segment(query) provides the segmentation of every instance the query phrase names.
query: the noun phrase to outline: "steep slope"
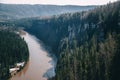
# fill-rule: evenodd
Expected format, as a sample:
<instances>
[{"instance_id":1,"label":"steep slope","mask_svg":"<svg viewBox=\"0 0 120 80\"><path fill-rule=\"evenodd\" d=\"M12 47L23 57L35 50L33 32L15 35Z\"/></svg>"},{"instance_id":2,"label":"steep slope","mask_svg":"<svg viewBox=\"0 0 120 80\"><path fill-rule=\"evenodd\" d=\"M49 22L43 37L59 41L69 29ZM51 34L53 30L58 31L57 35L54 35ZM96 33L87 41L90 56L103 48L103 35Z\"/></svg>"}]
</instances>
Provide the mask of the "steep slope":
<instances>
[{"instance_id":1,"label":"steep slope","mask_svg":"<svg viewBox=\"0 0 120 80\"><path fill-rule=\"evenodd\" d=\"M51 18L47 19L37 19L25 20L23 21L24 25L19 23L16 25L25 27L27 31L35 35L47 45L49 45L52 49L55 54L56 52L57 58L58 56L58 61L56 69L56 76L51 80L120 80L120 61L120 11L120 1L116 1L118 2L108 4L103 6L101 6L92 10L82 12L65 14L59 16L55 16Z\"/></svg>"}]
</instances>

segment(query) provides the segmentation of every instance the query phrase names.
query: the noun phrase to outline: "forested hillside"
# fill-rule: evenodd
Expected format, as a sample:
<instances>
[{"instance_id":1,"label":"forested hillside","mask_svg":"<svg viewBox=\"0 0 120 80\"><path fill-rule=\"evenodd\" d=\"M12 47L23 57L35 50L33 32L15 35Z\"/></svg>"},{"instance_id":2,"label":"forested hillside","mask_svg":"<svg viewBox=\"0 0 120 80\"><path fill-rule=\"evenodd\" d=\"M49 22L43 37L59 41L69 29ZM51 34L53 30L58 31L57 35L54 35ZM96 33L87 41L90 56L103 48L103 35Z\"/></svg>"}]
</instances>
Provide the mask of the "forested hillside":
<instances>
[{"instance_id":1,"label":"forested hillside","mask_svg":"<svg viewBox=\"0 0 120 80\"><path fill-rule=\"evenodd\" d=\"M25 27L25 30L35 35L47 45L51 47L52 51L55 53L58 58L58 60L56 68L56 76L50 80L120 80L120 29L120 1L118 1L114 3L110 3L106 5L100 6L92 10L74 13L70 13L64 14L57 16L53 16L52 18L40 19L34 19L19 21L16 22L16 26L20 26Z\"/></svg>"},{"instance_id":2,"label":"forested hillside","mask_svg":"<svg viewBox=\"0 0 120 80\"><path fill-rule=\"evenodd\" d=\"M21 18L36 17L43 17L60 14L70 12L76 12L86 10L91 9L97 6L74 6L70 5L64 6L50 5L26 5L18 4L20 5L12 4L0 4L0 18L3 19L14 19Z\"/></svg>"},{"instance_id":3,"label":"forested hillside","mask_svg":"<svg viewBox=\"0 0 120 80\"><path fill-rule=\"evenodd\" d=\"M13 32L12 32L8 30L0 30L0 80L8 80L10 73L9 74L9 69L15 65L16 63L24 61L27 61L29 56L28 52L28 48L25 41L22 39L21 38L21 37Z\"/></svg>"}]
</instances>

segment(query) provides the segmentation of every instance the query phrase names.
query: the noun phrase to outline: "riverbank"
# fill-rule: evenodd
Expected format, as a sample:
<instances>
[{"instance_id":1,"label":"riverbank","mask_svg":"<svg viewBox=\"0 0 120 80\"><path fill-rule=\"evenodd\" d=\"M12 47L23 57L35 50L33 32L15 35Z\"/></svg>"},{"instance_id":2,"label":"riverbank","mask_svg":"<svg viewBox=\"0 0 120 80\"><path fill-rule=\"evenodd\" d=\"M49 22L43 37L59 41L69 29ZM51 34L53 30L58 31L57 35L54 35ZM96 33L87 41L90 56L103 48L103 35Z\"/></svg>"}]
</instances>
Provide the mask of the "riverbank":
<instances>
[{"instance_id":1,"label":"riverbank","mask_svg":"<svg viewBox=\"0 0 120 80\"><path fill-rule=\"evenodd\" d=\"M0 33L0 38L1 36L0 41L0 56L1 54L0 59L0 80L8 80L10 76L10 73L8 72L11 72L15 70L18 71L16 70L20 70L20 67L17 67L20 65L17 63L27 61L28 55L29 55L28 48L26 42L18 35L14 33L16 32L7 30L1 30Z\"/></svg>"},{"instance_id":2,"label":"riverbank","mask_svg":"<svg viewBox=\"0 0 120 80\"><path fill-rule=\"evenodd\" d=\"M14 66L13 64L11 68L9 68L10 79L11 78L14 76L24 68L29 60L29 56L26 57L28 57L26 61L16 63ZM20 30L14 33L17 33L21 38L22 39L23 39L22 35L26 35L26 32L22 30ZM24 39L24 41L25 41L25 40Z\"/></svg>"},{"instance_id":3,"label":"riverbank","mask_svg":"<svg viewBox=\"0 0 120 80\"><path fill-rule=\"evenodd\" d=\"M52 57L50 52L49 54L49 50L48 52L42 45L44 44L40 43L40 42L35 36L31 35L30 34L26 32L26 35L22 35L22 39L23 37L26 42L28 46L29 52L30 53L29 56L29 60L25 67L19 72L14 76L10 79L13 80L46 80L51 77L55 76L55 72L56 60L55 62L52 54Z\"/></svg>"}]
</instances>

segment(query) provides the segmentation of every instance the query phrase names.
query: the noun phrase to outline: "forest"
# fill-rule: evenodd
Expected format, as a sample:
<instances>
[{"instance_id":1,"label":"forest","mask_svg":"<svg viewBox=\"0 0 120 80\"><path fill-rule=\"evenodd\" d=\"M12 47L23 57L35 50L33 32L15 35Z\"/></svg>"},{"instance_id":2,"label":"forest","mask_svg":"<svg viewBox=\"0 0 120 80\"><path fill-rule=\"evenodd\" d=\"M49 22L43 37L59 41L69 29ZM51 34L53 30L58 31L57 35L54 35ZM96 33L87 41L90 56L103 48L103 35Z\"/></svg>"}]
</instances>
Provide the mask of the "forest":
<instances>
[{"instance_id":1,"label":"forest","mask_svg":"<svg viewBox=\"0 0 120 80\"><path fill-rule=\"evenodd\" d=\"M58 15L48 18L43 19L35 18L21 20L15 21L15 25L24 27L26 31L36 36L52 49L52 50L55 54L57 56L58 60L56 68L56 76L50 79L51 80L120 80L120 52L120 0L116 2L107 4L108 5L103 5L91 10L87 11L72 13L68 13L60 15Z\"/></svg>"},{"instance_id":2,"label":"forest","mask_svg":"<svg viewBox=\"0 0 120 80\"><path fill-rule=\"evenodd\" d=\"M28 48L26 43L19 35L12 31L8 30L2 30L1 28L0 33L0 80L8 80L8 79L10 76L9 69L13 67L16 63L24 61L27 61L29 56Z\"/></svg>"},{"instance_id":3,"label":"forest","mask_svg":"<svg viewBox=\"0 0 120 80\"><path fill-rule=\"evenodd\" d=\"M93 9L86 11L71 13L67 13L59 15L55 15L51 17L47 18L31 18L16 20L12 20L9 25L13 25L17 27L22 27L29 33L34 35L42 41L45 45L49 46L58 59L56 67L56 76L48 80L120 80L120 1L116 1L118 2L110 3L106 5L99 6ZM0 76L3 80L3 78L7 78L8 74L8 68L15 63L20 61L27 60L28 56L28 53L27 46L23 39L22 39L17 35L7 31L0 31L0 46L2 46L0 49Z\"/></svg>"}]
</instances>

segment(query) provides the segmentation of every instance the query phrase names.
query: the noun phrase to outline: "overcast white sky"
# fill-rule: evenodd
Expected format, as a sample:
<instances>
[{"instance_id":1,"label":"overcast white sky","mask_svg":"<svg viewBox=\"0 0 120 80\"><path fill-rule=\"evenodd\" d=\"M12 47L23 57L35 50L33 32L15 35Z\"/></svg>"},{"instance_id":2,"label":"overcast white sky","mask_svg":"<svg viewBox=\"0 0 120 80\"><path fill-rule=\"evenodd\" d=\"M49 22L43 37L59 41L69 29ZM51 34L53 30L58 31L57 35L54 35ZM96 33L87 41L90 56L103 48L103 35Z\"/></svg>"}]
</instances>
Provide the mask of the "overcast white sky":
<instances>
[{"instance_id":1,"label":"overcast white sky","mask_svg":"<svg viewBox=\"0 0 120 80\"><path fill-rule=\"evenodd\" d=\"M61 5L100 5L105 4L111 1L111 2L118 1L116 0L0 0L0 3L15 4L48 4Z\"/></svg>"}]
</instances>

